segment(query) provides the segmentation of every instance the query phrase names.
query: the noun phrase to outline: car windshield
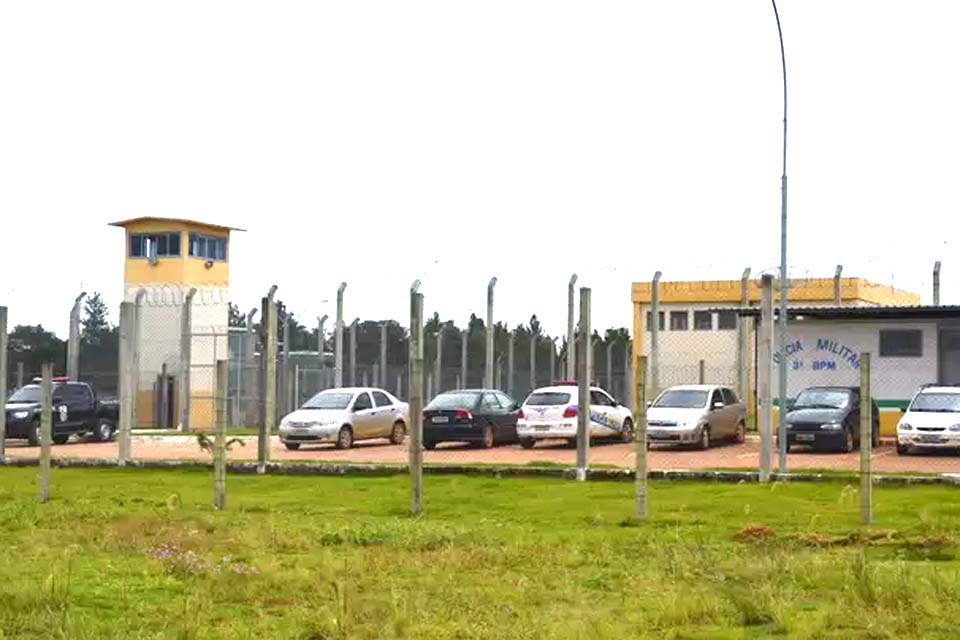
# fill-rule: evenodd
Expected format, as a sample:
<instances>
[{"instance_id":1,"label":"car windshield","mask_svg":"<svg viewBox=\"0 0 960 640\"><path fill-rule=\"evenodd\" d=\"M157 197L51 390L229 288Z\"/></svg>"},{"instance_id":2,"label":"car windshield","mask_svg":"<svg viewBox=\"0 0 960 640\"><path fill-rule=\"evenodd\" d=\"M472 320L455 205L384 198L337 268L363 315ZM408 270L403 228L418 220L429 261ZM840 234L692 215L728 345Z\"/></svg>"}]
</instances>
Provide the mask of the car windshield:
<instances>
[{"instance_id":1,"label":"car windshield","mask_svg":"<svg viewBox=\"0 0 960 640\"><path fill-rule=\"evenodd\" d=\"M666 391L653 403L652 407L663 408L683 408L687 409L702 408L705 406L707 399L707 391L703 390L691 390L676 389Z\"/></svg>"},{"instance_id":2,"label":"car windshield","mask_svg":"<svg viewBox=\"0 0 960 640\"><path fill-rule=\"evenodd\" d=\"M932 412L951 413L960 412L960 393L932 393L921 393L915 398L909 409L910 411L921 412Z\"/></svg>"},{"instance_id":3,"label":"car windshield","mask_svg":"<svg viewBox=\"0 0 960 640\"><path fill-rule=\"evenodd\" d=\"M467 409L471 409L475 407L480 396L480 393L464 392L451 392L438 395L427 405L426 409L430 410Z\"/></svg>"},{"instance_id":4,"label":"car windshield","mask_svg":"<svg viewBox=\"0 0 960 640\"><path fill-rule=\"evenodd\" d=\"M535 392L528 397L525 404L531 406L548 406L565 405L570 404L571 394L562 392Z\"/></svg>"},{"instance_id":5,"label":"car windshield","mask_svg":"<svg viewBox=\"0 0 960 640\"><path fill-rule=\"evenodd\" d=\"M343 410L347 409L352 399L354 394L341 392L322 392L309 400L301 407L304 409L320 409Z\"/></svg>"},{"instance_id":6,"label":"car windshield","mask_svg":"<svg viewBox=\"0 0 960 640\"><path fill-rule=\"evenodd\" d=\"M842 409L847 407L850 403L851 391L840 389L806 389L798 395L792 407L794 409L806 409L810 408L829 409Z\"/></svg>"},{"instance_id":7,"label":"car windshield","mask_svg":"<svg viewBox=\"0 0 960 640\"><path fill-rule=\"evenodd\" d=\"M7 401L11 403L38 403L41 399L41 388L36 385L31 385L20 388L11 395Z\"/></svg>"}]
</instances>

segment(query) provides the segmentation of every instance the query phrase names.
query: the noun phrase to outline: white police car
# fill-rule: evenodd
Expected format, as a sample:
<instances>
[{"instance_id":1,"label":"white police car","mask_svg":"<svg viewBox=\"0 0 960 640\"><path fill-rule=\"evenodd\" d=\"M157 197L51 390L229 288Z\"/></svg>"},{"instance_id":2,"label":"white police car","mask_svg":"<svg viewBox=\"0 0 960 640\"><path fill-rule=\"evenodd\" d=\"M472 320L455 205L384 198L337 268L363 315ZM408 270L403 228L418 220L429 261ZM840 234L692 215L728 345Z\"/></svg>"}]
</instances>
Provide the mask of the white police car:
<instances>
[{"instance_id":1,"label":"white police car","mask_svg":"<svg viewBox=\"0 0 960 640\"><path fill-rule=\"evenodd\" d=\"M928 385L920 388L897 425L897 455L905 455L914 450L927 449L960 449L960 386Z\"/></svg>"},{"instance_id":2,"label":"white police car","mask_svg":"<svg viewBox=\"0 0 960 640\"><path fill-rule=\"evenodd\" d=\"M578 407L578 387L575 381L561 381L552 386L536 389L525 400L518 415L517 432L521 445L527 449L533 448L537 440L566 439L571 445L576 444ZM618 402L600 387L591 387L590 392L591 401L589 430L591 438L609 438L629 442L633 440L633 423L631 410Z\"/></svg>"}]
</instances>

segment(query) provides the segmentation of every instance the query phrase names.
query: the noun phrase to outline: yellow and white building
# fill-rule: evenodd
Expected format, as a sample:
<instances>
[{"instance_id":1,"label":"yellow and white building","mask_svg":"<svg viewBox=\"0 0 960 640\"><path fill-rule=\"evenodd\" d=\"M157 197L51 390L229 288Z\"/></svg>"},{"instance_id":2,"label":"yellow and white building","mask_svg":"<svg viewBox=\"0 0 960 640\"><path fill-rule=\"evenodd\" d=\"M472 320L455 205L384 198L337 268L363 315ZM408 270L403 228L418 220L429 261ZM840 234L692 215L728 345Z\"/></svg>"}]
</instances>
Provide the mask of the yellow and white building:
<instances>
[{"instance_id":1,"label":"yellow and white building","mask_svg":"<svg viewBox=\"0 0 960 640\"><path fill-rule=\"evenodd\" d=\"M110 224L125 230L124 255L124 301L135 303L138 309L138 324L133 347L138 366L138 383L136 391L136 428L178 426L184 417L182 397L183 376L188 376L191 401L189 419L191 428L212 427L214 415L215 366L217 359L228 359L229 276L230 234L236 228L179 218L139 217ZM184 327L184 305L193 290L188 327ZM166 393L161 392L161 377L164 367L168 376ZM167 411L160 410L159 398L167 398ZM183 353L189 348L190 366L186 364ZM185 330L190 336L188 345L183 340ZM160 416L166 416L166 424L160 424Z\"/></svg>"}]
</instances>

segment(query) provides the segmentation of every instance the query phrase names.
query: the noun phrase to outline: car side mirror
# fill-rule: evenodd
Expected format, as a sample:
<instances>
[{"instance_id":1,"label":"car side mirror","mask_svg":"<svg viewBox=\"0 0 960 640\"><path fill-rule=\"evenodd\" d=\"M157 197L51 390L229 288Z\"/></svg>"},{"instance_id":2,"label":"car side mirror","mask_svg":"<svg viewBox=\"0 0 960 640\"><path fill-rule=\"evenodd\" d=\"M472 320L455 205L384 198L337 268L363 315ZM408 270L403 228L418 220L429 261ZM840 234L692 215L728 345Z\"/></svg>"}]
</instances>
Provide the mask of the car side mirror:
<instances>
[{"instance_id":1,"label":"car side mirror","mask_svg":"<svg viewBox=\"0 0 960 640\"><path fill-rule=\"evenodd\" d=\"M724 408L724 404L721 402L715 402L713 405L713 409L716 410Z\"/></svg>"},{"instance_id":2,"label":"car side mirror","mask_svg":"<svg viewBox=\"0 0 960 640\"><path fill-rule=\"evenodd\" d=\"M646 404L647 408L651 408L653 405L653 401L648 401Z\"/></svg>"}]
</instances>

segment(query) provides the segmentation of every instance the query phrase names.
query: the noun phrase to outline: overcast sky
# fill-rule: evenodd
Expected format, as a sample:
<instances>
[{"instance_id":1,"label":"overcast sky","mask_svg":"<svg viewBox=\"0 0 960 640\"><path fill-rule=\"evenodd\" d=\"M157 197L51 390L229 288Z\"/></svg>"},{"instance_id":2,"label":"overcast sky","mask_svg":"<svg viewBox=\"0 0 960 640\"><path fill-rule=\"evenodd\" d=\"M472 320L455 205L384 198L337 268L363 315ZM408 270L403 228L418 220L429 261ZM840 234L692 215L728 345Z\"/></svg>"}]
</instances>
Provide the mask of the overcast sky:
<instances>
[{"instance_id":1,"label":"overcast sky","mask_svg":"<svg viewBox=\"0 0 960 640\"><path fill-rule=\"evenodd\" d=\"M196 218L246 228L232 240L231 296L244 310L256 305L271 283L301 320L333 312L336 286L347 280L346 319L407 318L410 281L422 278L426 311L461 320L484 309L486 281L498 276L496 318L518 324L536 313L550 334L564 331L566 284L573 271L594 291L594 326L630 325L629 283L662 270L666 279L735 279L748 264L756 273L779 264L782 85L776 26L770 2L403 1L369 2L13 2L0 2L0 303L10 307L11 323L45 324L63 335L73 298L80 289L101 291L113 310L122 298L123 231L105 226L112 220L148 215ZM960 260L953 258L958 221L960 39L955 37L960 5L946 0L913 2L781 0L790 96L788 154L791 276L830 276L839 262L846 273L930 295L932 263L943 260L943 301L960 303Z\"/></svg>"}]
</instances>

